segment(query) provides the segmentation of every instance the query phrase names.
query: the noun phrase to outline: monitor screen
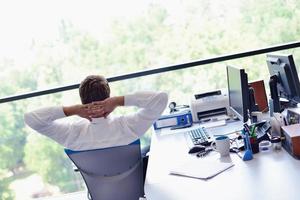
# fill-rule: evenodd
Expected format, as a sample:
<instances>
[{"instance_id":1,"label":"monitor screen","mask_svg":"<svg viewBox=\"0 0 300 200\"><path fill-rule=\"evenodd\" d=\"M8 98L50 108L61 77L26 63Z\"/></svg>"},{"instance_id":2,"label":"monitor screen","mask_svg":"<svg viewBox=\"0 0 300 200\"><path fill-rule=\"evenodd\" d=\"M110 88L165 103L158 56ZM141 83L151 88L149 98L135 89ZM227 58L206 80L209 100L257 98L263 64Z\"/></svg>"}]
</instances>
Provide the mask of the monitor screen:
<instances>
[{"instance_id":1,"label":"monitor screen","mask_svg":"<svg viewBox=\"0 0 300 200\"><path fill-rule=\"evenodd\" d=\"M238 68L230 66L227 66L227 77L228 87L229 105L231 110L241 121L246 122L248 121L249 98L248 79L247 75L243 69Z\"/></svg>"},{"instance_id":2,"label":"monitor screen","mask_svg":"<svg viewBox=\"0 0 300 200\"><path fill-rule=\"evenodd\" d=\"M284 98L290 101L294 101L298 103L300 102L300 85L298 76L293 57L292 55L267 55L267 61L269 72L271 76L276 75L278 80L277 87L278 95L280 98Z\"/></svg>"}]
</instances>

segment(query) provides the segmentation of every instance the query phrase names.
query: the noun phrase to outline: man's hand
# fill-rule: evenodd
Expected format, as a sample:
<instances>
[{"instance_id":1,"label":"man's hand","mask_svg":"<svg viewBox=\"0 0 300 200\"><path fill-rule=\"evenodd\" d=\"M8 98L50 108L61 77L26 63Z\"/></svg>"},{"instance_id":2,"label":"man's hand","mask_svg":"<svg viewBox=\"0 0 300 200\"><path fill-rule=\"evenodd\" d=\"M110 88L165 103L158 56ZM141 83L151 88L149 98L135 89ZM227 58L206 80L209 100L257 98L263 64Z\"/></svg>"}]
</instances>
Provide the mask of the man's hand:
<instances>
[{"instance_id":1,"label":"man's hand","mask_svg":"<svg viewBox=\"0 0 300 200\"><path fill-rule=\"evenodd\" d=\"M114 97L108 98L102 101L99 101L91 103L92 105L90 108L91 113L95 115L101 115L105 117L106 118L110 113L114 111L114 109L118 106L123 106L124 104L124 97L122 96L117 96L119 97Z\"/></svg>"},{"instance_id":2,"label":"man's hand","mask_svg":"<svg viewBox=\"0 0 300 200\"><path fill-rule=\"evenodd\" d=\"M65 107L63 107L63 110L66 116L78 115L79 116L83 118L85 118L91 121L93 117L94 118L102 117L104 116L102 112L95 112L92 108L92 104L86 104L84 105L76 105Z\"/></svg>"},{"instance_id":3,"label":"man's hand","mask_svg":"<svg viewBox=\"0 0 300 200\"><path fill-rule=\"evenodd\" d=\"M77 115L90 121L92 121L92 118L96 118L105 117L105 118L118 106L123 106L124 104L124 97L122 96L117 96L119 97L114 97L108 98L102 101L99 101L88 104L82 105L75 105L71 106L63 107L63 110L66 116Z\"/></svg>"}]
</instances>

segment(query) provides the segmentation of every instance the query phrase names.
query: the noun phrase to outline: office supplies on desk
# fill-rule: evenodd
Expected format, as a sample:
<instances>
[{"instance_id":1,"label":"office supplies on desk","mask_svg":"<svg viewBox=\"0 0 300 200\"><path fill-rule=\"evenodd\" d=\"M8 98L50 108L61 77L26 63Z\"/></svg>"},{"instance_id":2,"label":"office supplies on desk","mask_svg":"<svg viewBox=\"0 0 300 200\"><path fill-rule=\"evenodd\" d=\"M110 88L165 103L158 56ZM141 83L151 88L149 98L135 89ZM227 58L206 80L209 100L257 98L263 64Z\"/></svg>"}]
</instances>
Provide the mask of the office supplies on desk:
<instances>
[{"instance_id":1,"label":"office supplies on desk","mask_svg":"<svg viewBox=\"0 0 300 200\"><path fill-rule=\"evenodd\" d=\"M180 111L180 110L189 108L189 106L187 105L177 105L176 102L170 102L168 107L170 108L170 113L174 113Z\"/></svg>"},{"instance_id":2,"label":"office supplies on desk","mask_svg":"<svg viewBox=\"0 0 300 200\"><path fill-rule=\"evenodd\" d=\"M188 110L186 110L182 112L177 112L172 114L166 115L161 116L153 125L155 130L168 127L174 127L187 126L192 125L192 116L190 111Z\"/></svg>"},{"instance_id":3,"label":"office supplies on desk","mask_svg":"<svg viewBox=\"0 0 300 200\"><path fill-rule=\"evenodd\" d=\"M281 127L284 138L282 141L282 145L287 152L295 158L300 159L300 124L292 124L294 125L285 126Z\"/></svg>"},{"instance_id":4,"label":"office supplies on desk","mask_svg":"<svg viewBox=\"0 0 300 200\"><path fill-rule=\"evenodd\" d=\"M191 147L195 145L200 145L209 146L211 144L212 140L212 139L207 129L203 127L198 127L198 128L187 131L185 135L189 145Z\"/></svg>"},{"instance_id":5,"label":"office supplies on desk","mask_svg":"<svg viewBox=\"0 0 300 200\"><path fill-rule=\"evenodd\" d=\"M256 130L255 132L256 128L256 124L252 124L250 128L247 124L244 124L244 126L247 131L249 139L249 143L251 148L252 153L254 154L259 152L259 147L257 137Z\"/></svg>"},{"instance_id":6,"label":"office supplies on desk","mask_svg":"<svg viewBox=\"0 0 300 200\"><path fill-rule=\"evenodd\" d=\"M253 155L250 143L249 134L248 130L246 129L247 130L243 130L243 133L245 137L245 148L246 146L245 152L243 158L244 161L248 161L253 159Z\"/></svg>"},{"instance_id":7,"label":"office supplies on desk","mask_svg":"<svg viewBox=\"0 0 300 200\"><path fill-rule=\"evenodd\" d=\"M251 131L250 135L251 137L255 137L256 136L255 131L256 127L255 123L252 127L251 125Z\"/></svg>"},{"instance_id":8,"label":"office supplies on desk","mask_svg":"<svg viewBox=\"0 0 300 200\"><path fill-rule=\"evenodd\" d=\"M261 152L266 152L270 151L271 147L271 145L272 145L270 141L266 140L264 140L259 143L259 148Z\"/></svg>"},{"instance_id":9,"label":"office supplies on desk","mask_svg":"<svg viewBox=\"0 0 300 200\"><path fill-rule=\"evenodd\" d=\"M296 107L298 108L291 108L287 109L287 113L286 118L288 126L289 125L295 124L299 124L300 122L300 108Z\"/></svg>"},{"instance_id":10,"label":"office supplies on desk","mask_svg":"<svg viewBox=\"0 0 300 200\"><path fill-rule=\"evenodd\" d=\"M234 166L225 171L213 178L203 181L202 179L190 178L182 176L170 175L170 171L175 169L192 159L200 162L196 170L201 170L201 164L204 162L215 161L222 161L215 152L211 152L203 158L198 158L187 153L188 149L183 146L186 142L183 134L175 134L170 137L162 137L158 134L152 134L151 155L149 159L145 189L147 199L152 200L175 200L198 199L216 199L220 200L225 199L233 200L238 199L248 200L259 199L289 199L298 199L297 189L300 178L300 161L294 160L285 150L274 152L257 154L253 160L249 162L244 161L238 156L244 154L244 152L237 154L231 153L229 157ZM228 127L224 126L219 128L220 130L224 129L224 133ZM167 152L162 152L164 148L172 149ZM218 134L222 134L221 130ZM230 162L229 158L227 161Z\"/></svg>"},{"instance_id":11,"label":"office supplies on desk","mask_svg":"<svg viewBox=\"0 0 300 200\"><path fill-rule=\"evenodd\" d=\"M259 80L257 81L253 81L249 83L252 88L254 89L254 93L255 101L256 101L258 105L259 111L263 112L267 112L269 110L268 106L268 102L265 87L264 82L263 80Z\"/></svg>"},{"instance_id":12,"label":"office supplies on desk","mask_svg":"<svg viewBox=\"0 0 300 200\"><path fill-rule=\"evenodd\" d=\"M216 136L215 142L214 140L211 144L212 149L218 152L218 154L219 152L221 157L224 156L228 156L230 151L230 140L228 136L218 136L217 138Z\"/></svg>"},{"instance_id":13,"label":"office supplies on desk","mask_svg":"<svg viewBox=\"0 0 300 200\"><path fill-rule=\"evenodd\" d=\"M241 154L240 156L240 152L239 148L235 147L231 147L230 150L231 153L235 153L239 158L243 160L243 158Z\"/></svg>"},{"instance_id":14,"label":"office supplies on desk","mask_svg":"<svg viewBox=\"0 0 300 200\"><path fill-rule=\"evenodd\" d=\"M193 122L198 122L202 120L208 119L215 118L220 115L227 115L228 113L229 106L228 102L228 98L227 94L222 94L220 90L216 90L218 91L215 91L199 94L194 95L191 100L191 109L193 120Z\"/></svg>"},{"instance_id":15,"label":"office supplies on desk","mask_svg":"<svg viewBox=\"0 0 300 200\"><path fill-rule=\"evenodd\" d=\"M215 121L207 122L203 124L201 124L201 125L206 128L210 128L215 127L222 126L226 125L226 121L224 120L219 120Z\"/></svg>"},{"instance_id":16,"label":"office supplies on desk","mask_svg":"<svg viewBox=\"0 0 300 200\"><path fill-rule=\"evenodd\" d=\"M281 146L282 146L281 142L281 138L279 137L272 137L271 140L271 144L272 142L273 149L277 151L277 150L281 150Z\"/></svg>"},{"instance_id":17,"label":"office supplies on desk","mask_svg":"<svg viewBox=\"0 0 300 200\"><path fill-rule=\"evenodd\" d=\"M198 159L196 160L191 160L176 167L170 170L170 174L184 176L194 178L202 179L206 180L211 178L230 168L235 165L232 163L225 163L215 160L217 161L210 161Z\"/></svg>"},{"instance_id":18,"label":"office supplies on desk","mask_svg":"<svg viewBox=\"0 0 300 200\"><path fill-rule=\"evenodd\" d=\"M192 126L191 122L190 124L181 125L175 126L170 128L170 130L180 129L187 128Z\"/></svg>"},{"instance_id":19,"label":"office supplies on desk","mask_svg":"<svg viewBox=\"0 0 300 200\"><path fill-rule=\"evenodd\" d=\"M244 141L242 137L239 133L235 133L237 134L232 134L227 136L230 138L230 152L232 152L236 153L238 150L238 152L245 149Z\"/></svg>"},{"instance_id":20,"label":"office supplies on desk","mask_svg":"<svg viewBox=\"0 0 300 200\"><path fill-rule=\"evenodd\" d=\"M267 136L271 129L271 125L269 121L262 121L262 123L256 124L257 130L256 128L256 133L258 138L258 142L259 141L263 139L267 139L268 137L269 136L265 137Z\"/></svg>"},{"instance_id":21,"label":"office supplies on desk","mask_svg":"<svg viewBox=\"0 0 300 200\"><path fill-rule=\"evenodd\" d=\"M284 116L280 113L273 113L273 115L270 120L271 130L271 135L274 136L280 136L281 134L281 127L286 125L284 121Z\"/></svg>"},{"instance_id":22,"label":"office supplies on desk","mask_svg":"<svg viewBox=\"0 0 300 200\"><path fill-rule=\"evenodd\" d=\"M213 149L211 148L205 148L205 150L200 152L196 154L197 157L202 158L209 154L209 152L213 151Z\"/></svg>"},{"instance_id":23,"label":"office supplies on desk","mask_svg":"<svg viewBox=\"0 0 300 200\"><path fill-rule=\"evenodd\" d=\"M228 120L224 126L219 126L209 127L209 128L204 125L206 124L201 124L201 126L206 128L213 135L229 135L233 134L242 130L243 123L240 121L234 121L228 122Z\"/></svg>"},{"instance_id":24,"label":"office supplies on desk","mask_svg":"<svg viewBox=\"0 0 300 200\"><path fill-rule=\"evenodd\" d=\"M259 144L257 138L257 136L252 136L248 139L250 139L250 143L252 151L253 154L258 153L259 153Z\"/></svg>"},{"instance_id":25,"label":"office supplies on desk","mask_svg":"<svg viewBox=\"0 0 300 200\"><path fill-rule=\"evenodd\" d=\"M195 146L194 146L189 149L188 153L191 154L201 152L203 151L204 153L205 149L205 146L199 145Z\"/></svg>"}]
</instances>

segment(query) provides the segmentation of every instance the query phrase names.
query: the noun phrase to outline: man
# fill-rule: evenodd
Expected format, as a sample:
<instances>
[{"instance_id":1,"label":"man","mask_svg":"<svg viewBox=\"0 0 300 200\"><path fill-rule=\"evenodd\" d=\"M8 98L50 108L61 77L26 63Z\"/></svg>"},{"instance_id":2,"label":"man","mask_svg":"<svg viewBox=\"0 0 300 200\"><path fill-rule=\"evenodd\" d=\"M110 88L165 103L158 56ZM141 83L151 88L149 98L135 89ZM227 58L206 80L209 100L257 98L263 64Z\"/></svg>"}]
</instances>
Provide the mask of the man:
<instances>
[{"instance_id":1,"label":"man","mask_svg":"<svg viewBox=\"0 0 300 200\"><path fill-rule=\"evenodd\" d=\"M123 96L110 97L110 88L107 81L103 76L92 75L85 78L80 85L79 92L82 104L69 106L58 106L42 108L25 114L24 119L27 125L38 132L54 140L66 148L73 150L84 150L104 148L129 144L141 137L151 126L155 120L159 118L166 106L168 99L167 94L162 92L138 92ZM114 117L109 114L118 106L135 106L140 108L137 112L129 115ZM75 115L82 117L77 120L60 120L63 118Z\"/></svg>"}]
</instances>

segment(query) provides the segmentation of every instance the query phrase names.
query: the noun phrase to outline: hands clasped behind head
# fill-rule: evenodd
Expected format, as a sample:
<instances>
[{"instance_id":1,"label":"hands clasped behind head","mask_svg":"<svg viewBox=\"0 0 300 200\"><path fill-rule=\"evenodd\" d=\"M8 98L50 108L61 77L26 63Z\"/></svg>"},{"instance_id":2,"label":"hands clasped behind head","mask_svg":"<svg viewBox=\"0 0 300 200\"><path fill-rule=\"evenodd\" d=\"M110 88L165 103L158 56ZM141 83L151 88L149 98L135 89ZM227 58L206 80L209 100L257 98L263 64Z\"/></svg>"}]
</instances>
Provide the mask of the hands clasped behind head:
<instances>
[{"instance_id":1,"label":"hands clasped behind head","mask_svg":"<svg viewBox=\"0 0 300 200\"><path fill-rule=\"evenodd\" d=\"M86 104L87 108L86 110L90 117L91 118L95 118L104 117L106 118L117 106L117 102L115 98L108 98L102 101L99 101L93 102L89 104Z\"/></svg>"},{"instance_id":2,"label":"hands clasped behind head","mask_svg":"<svg viewBox=\"0 0 300 200\"><path fill-rule=\"evenodd\" d=\"M105 110L103 105L97 104L96 105L93 101L93 103L87 104L84 105L86 114L91 118L107 117L105 115Z\"/></svg>"}]
</instances>

